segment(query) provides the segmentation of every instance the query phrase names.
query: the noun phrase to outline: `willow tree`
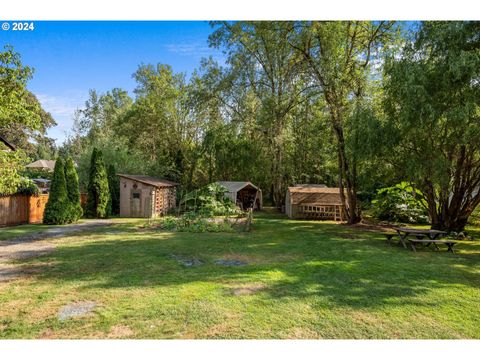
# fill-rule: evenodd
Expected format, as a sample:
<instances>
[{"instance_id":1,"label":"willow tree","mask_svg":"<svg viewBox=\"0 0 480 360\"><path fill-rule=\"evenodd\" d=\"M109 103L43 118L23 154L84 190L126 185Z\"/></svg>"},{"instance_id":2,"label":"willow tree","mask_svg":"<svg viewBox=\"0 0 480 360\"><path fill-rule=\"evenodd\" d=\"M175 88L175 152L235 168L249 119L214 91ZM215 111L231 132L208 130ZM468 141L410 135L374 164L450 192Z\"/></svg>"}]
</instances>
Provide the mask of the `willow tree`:
<instances>
[{"instance_id":1,"label":"willow tree","mask_svg":"<svg viewBox=\"0 0 480 360\"><path fill-rule=\"evenodd\" d=\"M300 62L294 51L287 40L290 29L290 23L284 22L220 22L212 24L218 28L209 38L210 44L215 47L225 49L227 54L227 60L239 82L252 91L262 104L258 116L258 123L268 145L267 151L271 159L269 172L272 197L276 206L282 206L286 184L286 154L287 142L292 110L302 101L302 96L306 89L305 82L302 82Z\"/></svg>"},{"instance_id":2,"label":"willow tree","mask_svg":"<svg viewBox=\"0 0 480 360\"><path fill-rule=\"evenodd\" d=\"M413 41L407 43L401 55L391 58L386 65L386 87L387 98L385 103L388 114L388 122L382 130L393 155L392 161L404 178L410 180L423 194L428 205L428 209L433 228L451 231L461 231L475 208L480 202L480 22L425 22L421 27Z\"/></svg>"},{"instance_id":3,"label":"willow tree","mask_svg":"<svg viewBox=\"0 0 480 360\"><path fill-rule=\"evenodd\" d=\"M396 32L393 22L339 21L314 22L297 23L292 26L289 37L289 43L303 60L313 82L322 94L329 112L330 123L336 140L336 151L338 159L340 196L348 223L357 223L361 218L357 198L358 182L356 157L348 157L345 130L345 122L353 110L354 105L365 96L366 83L372 76L372 60L378 56L378 50L392 41Z\"/></svg>"}]
</instances>

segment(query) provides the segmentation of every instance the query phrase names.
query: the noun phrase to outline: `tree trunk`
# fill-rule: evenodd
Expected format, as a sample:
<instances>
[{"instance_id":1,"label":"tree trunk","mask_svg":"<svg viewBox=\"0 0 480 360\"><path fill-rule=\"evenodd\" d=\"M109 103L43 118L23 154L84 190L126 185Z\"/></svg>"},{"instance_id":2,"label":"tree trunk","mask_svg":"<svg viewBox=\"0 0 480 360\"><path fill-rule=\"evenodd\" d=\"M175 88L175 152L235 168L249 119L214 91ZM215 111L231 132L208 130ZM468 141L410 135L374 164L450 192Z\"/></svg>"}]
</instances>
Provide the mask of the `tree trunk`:
<instances>
[{"instance_id":1,"label":"tree trunk","mask_svg":"<svg viewBox=\"0 0 480 360\"><path fill-rule=\"evenodd\" d=\"M331 110L332 124L337 141L337 146L339 169L339 179L340 197L348 225L357 223L361 220L361 216L358 205L356 190L356 176L350 171L345 149L345 142L341 118L336 110Z\"/></svg>"},{"instance_id":2,"label":"tree trunk","mask_svg":"<svg viewBox=\"0 0 480 360\"><path fill-rule=\"evenodd\" d=\"M425 195L428 206L428 211L431 222L431 229L440 230L450 232L459 232L463 231L471 215L480 202L480 192L473 194L477 189L468 190L463 187L457 187L445 189L443 192L451 195L447 196L442 196L437 199L432 185L427 185L427 187L422 189Z\"/></svg>"}]
</instances>

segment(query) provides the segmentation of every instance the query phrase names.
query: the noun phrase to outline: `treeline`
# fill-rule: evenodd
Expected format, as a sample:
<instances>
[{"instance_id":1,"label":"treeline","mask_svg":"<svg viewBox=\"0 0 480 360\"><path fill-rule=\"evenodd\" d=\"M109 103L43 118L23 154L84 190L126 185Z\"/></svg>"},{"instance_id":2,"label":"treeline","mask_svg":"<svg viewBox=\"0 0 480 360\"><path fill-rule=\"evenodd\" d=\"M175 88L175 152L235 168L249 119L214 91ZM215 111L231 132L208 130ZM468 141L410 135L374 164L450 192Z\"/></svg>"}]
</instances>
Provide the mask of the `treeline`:
<instances>
[{"instance_id":1,"label":"treeline","mask_svg":"<svg viewBox=\"0 0 480 360\"><path fill-rule=\"evenodd\" d=\"M101 149L108 164L114 164L119 172L149 174L177 181L187 190L218 180L249 180L261 186L267 200L279 207L283 204L286 187L296 183L323 183L341 188L348 221L353 224L361 219L360 197L373 193L378 188L406 181L422 193L434 228L461 229L480 200L480 174L479 71L479 22L426 22L408 27L394 22L214 22L209 46L224 50L226 65L221 66L212 59L204 59L188 80L185 74L176 74L167 64L141 65L133 75L137 85L132 99L125 90L114 89L104 94L92 90L84 108L77 112L73 132L60 151L72 156L78 164L80 183L86 189L90 157L94 147Z\"/></svg>"}]
</instances>

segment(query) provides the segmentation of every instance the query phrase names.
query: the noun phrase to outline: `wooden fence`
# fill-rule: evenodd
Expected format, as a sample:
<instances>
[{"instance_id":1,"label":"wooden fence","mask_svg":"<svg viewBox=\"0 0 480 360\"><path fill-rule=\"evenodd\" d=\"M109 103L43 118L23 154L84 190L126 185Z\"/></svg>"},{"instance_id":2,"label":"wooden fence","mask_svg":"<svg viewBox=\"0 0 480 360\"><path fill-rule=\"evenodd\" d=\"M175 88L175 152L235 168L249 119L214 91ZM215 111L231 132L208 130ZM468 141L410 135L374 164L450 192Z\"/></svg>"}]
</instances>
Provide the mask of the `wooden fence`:
<instances>
[{"instance_id":1,"label":"wooden fence","mask_svg":"<svg viewBox=\"0 0 480 360\"><path fill-rule=\"evenodd\" d=\"M46 195L33 196L23 195L15 195L0 197L0 227L7 226L30 223L41 223L43 220L43 215L46 204L48 200L48 194Z\"/></svg>"}]
</instances>

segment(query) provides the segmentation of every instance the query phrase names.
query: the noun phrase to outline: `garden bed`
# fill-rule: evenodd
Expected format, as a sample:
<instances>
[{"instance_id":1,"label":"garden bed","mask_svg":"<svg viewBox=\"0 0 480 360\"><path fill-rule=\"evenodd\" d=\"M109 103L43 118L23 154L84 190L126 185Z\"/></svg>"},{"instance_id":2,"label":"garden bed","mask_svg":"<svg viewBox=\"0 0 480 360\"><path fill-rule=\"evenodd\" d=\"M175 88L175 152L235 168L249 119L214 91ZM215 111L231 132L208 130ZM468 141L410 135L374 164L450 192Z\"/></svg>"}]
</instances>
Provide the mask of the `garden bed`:
<instances>
[{"instance_id":1,"label":"garden bed","mask_svg":"<svg viewBox=\"0 0 480 360\"><path fill-rule=\"evenodd\" d=\"M200 214L190 213L186 213L179 216L167 216L157 219L149 221L141 226L142 228L147 229L184 232L228 232L249 231L250 229L251 217L246 213L236 215L218 216L205 216Z\"/></svg>"}]
</instances>

